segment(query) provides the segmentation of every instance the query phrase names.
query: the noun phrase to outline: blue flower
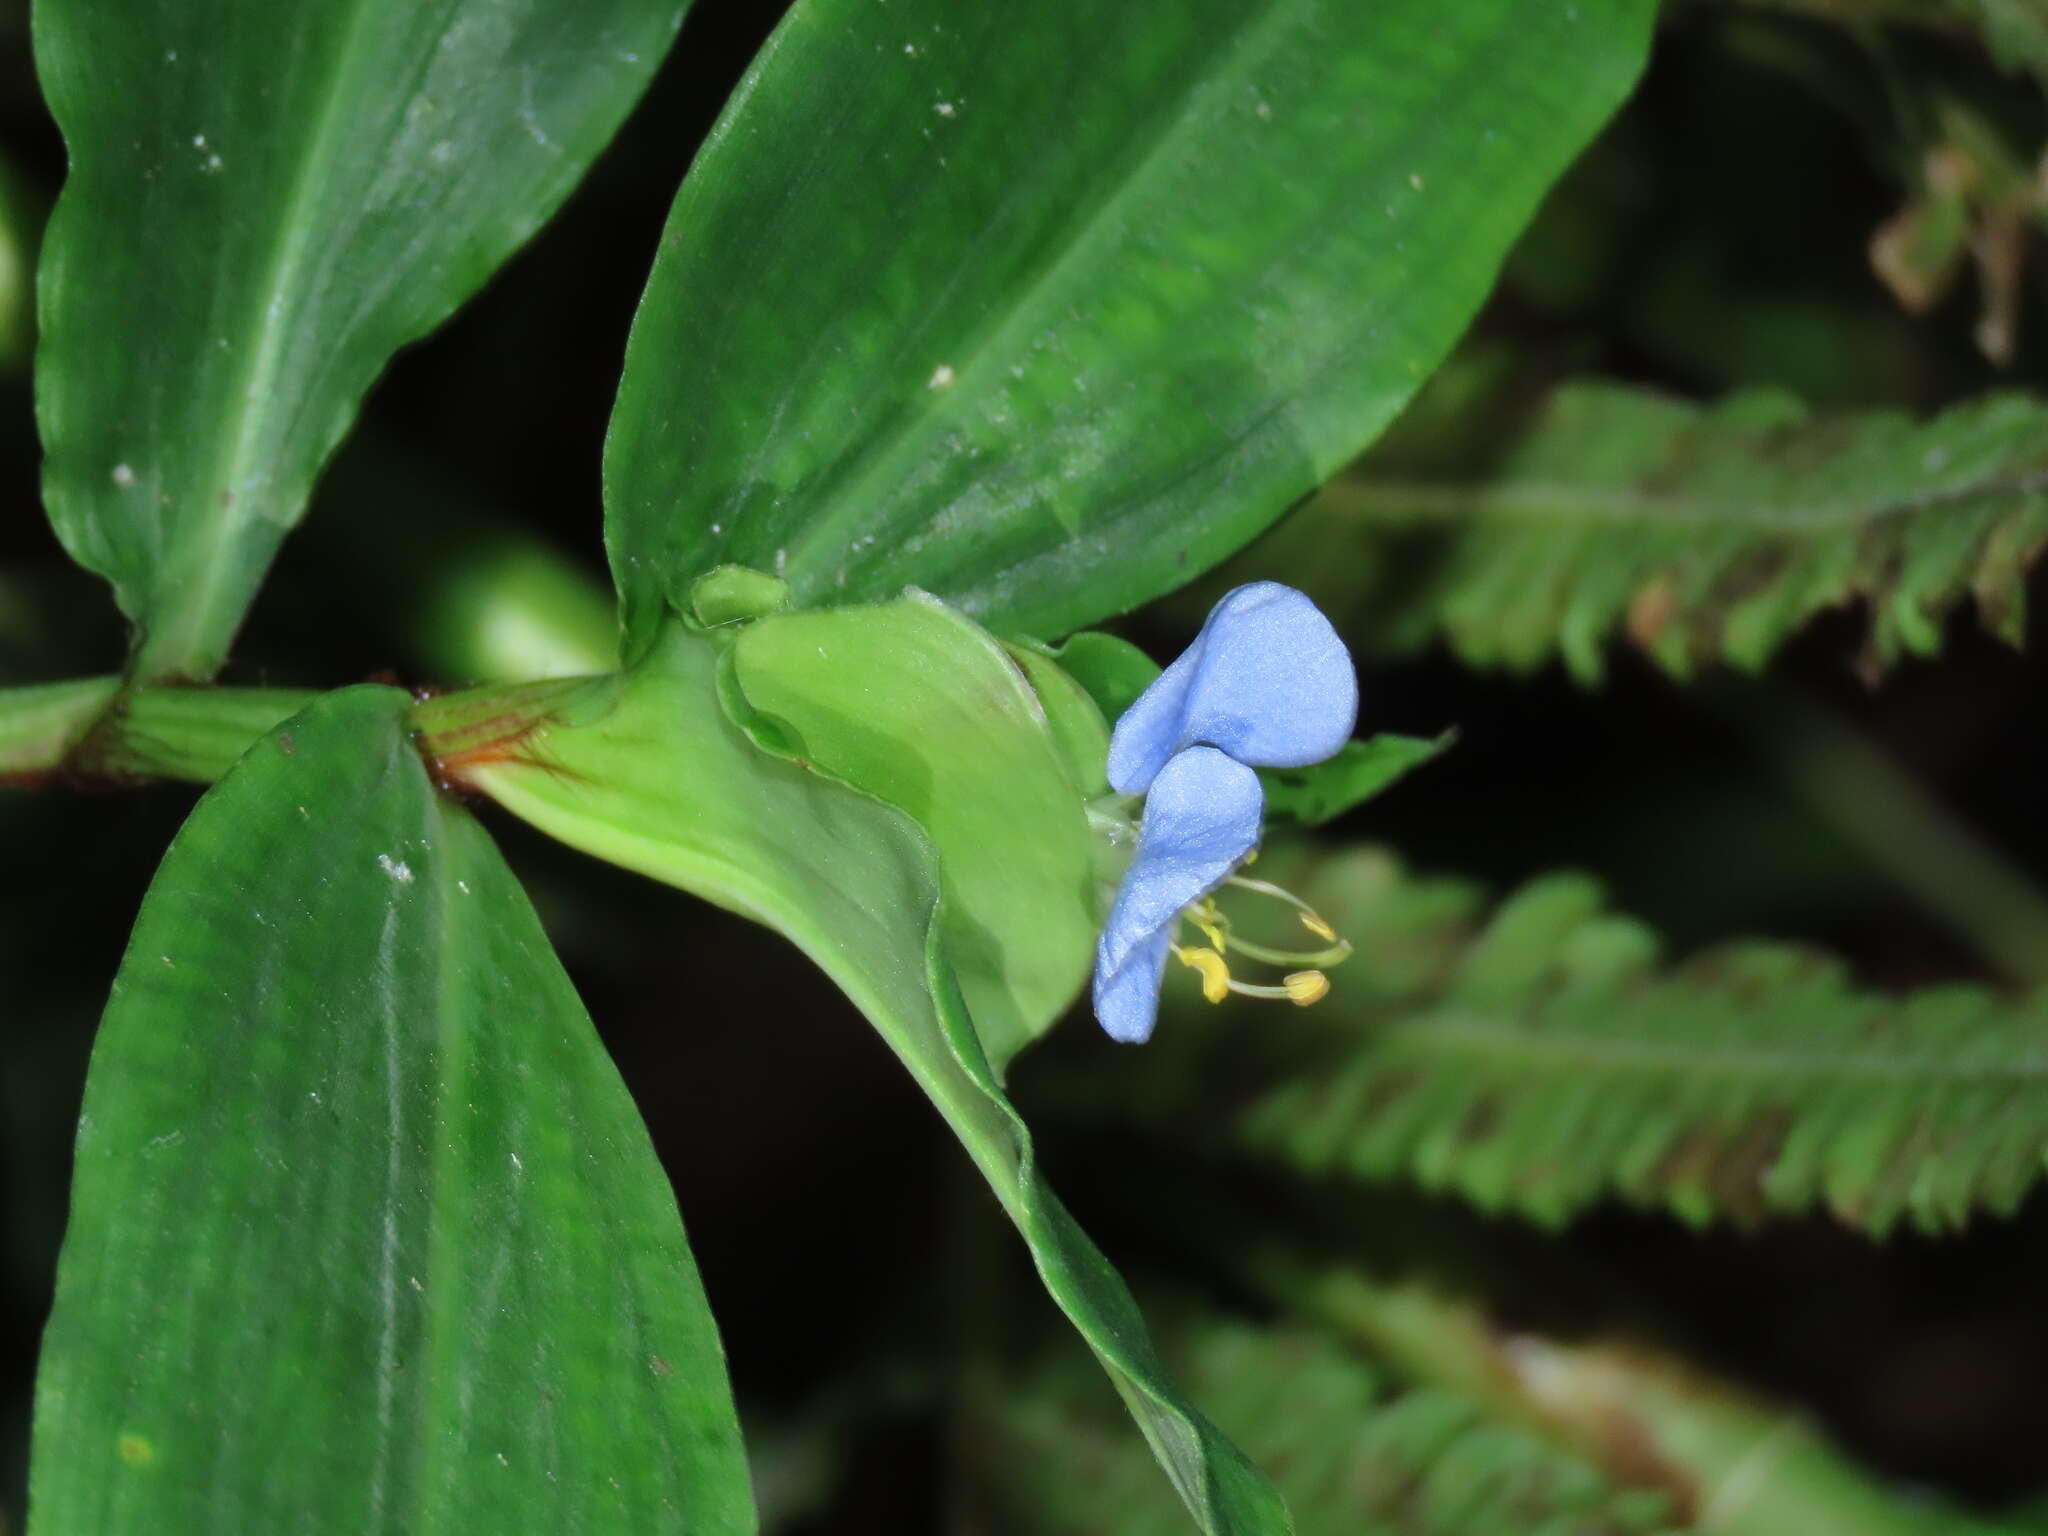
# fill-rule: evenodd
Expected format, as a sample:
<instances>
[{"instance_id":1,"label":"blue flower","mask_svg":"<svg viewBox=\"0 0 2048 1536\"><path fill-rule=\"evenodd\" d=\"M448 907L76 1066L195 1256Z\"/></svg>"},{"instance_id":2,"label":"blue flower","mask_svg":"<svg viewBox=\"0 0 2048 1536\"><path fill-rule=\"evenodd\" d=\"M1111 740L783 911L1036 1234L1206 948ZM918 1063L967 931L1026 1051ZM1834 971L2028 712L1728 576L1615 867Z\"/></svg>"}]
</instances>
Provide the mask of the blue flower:
<instances>
[{"instance_id":1,"label":"blue flower","mask_svg":"<svg viewBox=\"0 0 2048 1536\"><path fill-rule=\"evenodd\" d=\"M1128 709L1115 727L1108 755L1109 783L1120 793L1146 795L1138 845L1098 944L1094 981L1094 1011L1105 1030L1118 1041L1140 1043L1152 1034L1166 959L1172 952L1203 973L1205 994L1217 1000L1229 990L1312 1001L1328 988L1319 971L1297 972L1282 989L1250 987L1229 980L1214 910L1195 914L1216 947L1179 951L1173 941L1181 916L1232 877L1258 844L1265 800L1255 767L1302 767L1330 758L1349 738L1357 716L1357 685L1347 650L1328 621L1304 594L1276 582L1237 587L1216 605L1195 641ZM1309 913L1303 919L1319 936L1333 936ZM1247 952L1283 958L1240 942Z\"/></svg>"}]
</instances>

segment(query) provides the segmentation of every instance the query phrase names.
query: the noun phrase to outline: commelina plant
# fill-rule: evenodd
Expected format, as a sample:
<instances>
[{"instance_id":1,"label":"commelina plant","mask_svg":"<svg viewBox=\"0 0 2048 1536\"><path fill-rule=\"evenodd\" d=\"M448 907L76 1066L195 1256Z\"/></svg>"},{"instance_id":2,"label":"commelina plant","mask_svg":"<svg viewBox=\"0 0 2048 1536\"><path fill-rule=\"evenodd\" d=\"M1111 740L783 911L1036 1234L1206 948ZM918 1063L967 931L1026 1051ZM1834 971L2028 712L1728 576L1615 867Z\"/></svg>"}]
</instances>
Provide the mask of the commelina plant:
<instances>
[{"instance_id":1,"label":"commelina plant","mask_svg":"<svg viewBox=\"0 0 2048 1536\"><path fill-rule=\"evenodd\" d=\"M1276 1533L1303 1530L1906 1531L1910 1511L1790 1420L1625 1356L1503 1334L1457 1298L1312 1263L1219 1185L1192 1197L1173 1241L1203 1232L1268 1318L1219 1322L1211 1299L1163 1296L1164 1352L1118 1271L1056 1196L1008 1087L1012 1066L1063 1018L1147 1049L1090 1045L1142 1114L1272 1160L1421 1182L1556 1222L1608 1194L1683 1204L1676 1140L1718 1120L1691 1100L1716 1074L1601 1082L1373 1056L1421 1046L1345 1011L1456 992L1433 1039L1456 1040L1504 996L1564 1009L1656 992L1647 943L1574 884L1538 890L1478 952L1393 912L1399 872L1364 855L1320 865L1261 836L1357 806L1445 742L1354 732L1353 609L1314 555L1370 491L1338 485L1293 523L1310 553L1222 595L1191 648L1165 668L1098 628L1210 572L1340 473L1445 362L1546 193L1633 89L1651 43L1653 0L793 0L693 156L649 261L595 477L612 585L594 638L462 544L419 556L483 592L449 692L319 689L222 686L251 604L388 361L464 305L569 197L677 44L683 0L36 0L34 66L70 158L36 266L35 400L50 526L126 617L130 648L99 671L0 689L0 769L9 799L161 778L206 785L144 899L91 1052L61 1261L37 1374L28 1493L31 1536L752 1532L775 1519L773 1458L744 1443L715 1319L649 1134L486 820L497 817L768 927L815 965L901 1061L1014 1231L1095 1394L1070 1434L1051 1379L999 1385L960 1421L1017 1487L1003 1529ZM1725 626L1763 650L1815 604L1894 580L1885 642L1923 638L1934 602L2017 569L2026 530L1990 510L1955 537L1903 533L1868 569L1834 544L1783 557L1799 596ZM2038 1148L1989 1147L1955 1190L1921 1179L1885 1207L1889 1153L1781 1106L1785 1158L1759 1199L1934 1215L2015 1200ZM1624 613L1653 642L1682 630L1692 571L1653 530L1529 633L1583 664ZM1762 406L1687 424L1596 393L1562 398L1559 437L1690 432L1698 464L1740 451ZM1942 461L1888 427L1861 473L1938 476L2007 460L2032 415L2007 404ZM1509 537L1451 551L1481 594L1563 593ZM1447 605L1455 640L1481 649L1521 608L1482 596ZM1578 1095L1546 1151L1515 1094ZM1182 1010L1243 995L1322 1007ZM1506 480L1553 474L1541 435ZM1563 1146L1577 1126L1605 1127L1599 1158ZM1830 992L1814 1019L1865 1006Z\"/></svg>"}]
</instances>

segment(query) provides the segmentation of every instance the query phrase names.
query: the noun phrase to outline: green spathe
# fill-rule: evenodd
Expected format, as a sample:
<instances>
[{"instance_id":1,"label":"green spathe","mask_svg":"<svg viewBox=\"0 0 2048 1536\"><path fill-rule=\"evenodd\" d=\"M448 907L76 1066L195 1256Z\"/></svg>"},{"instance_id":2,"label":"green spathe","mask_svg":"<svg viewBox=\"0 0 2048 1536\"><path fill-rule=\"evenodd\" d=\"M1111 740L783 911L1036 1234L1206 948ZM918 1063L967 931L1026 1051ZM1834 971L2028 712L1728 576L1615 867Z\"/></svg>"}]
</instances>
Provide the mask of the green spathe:
<instances>
[{"instance_id":1,"label":"green spathe","mask_svg":"<svg viewBox=\"0 0 2048 1536\"><path fill-rule=\"evenodd\" d=\"M543 716L506 751L478 756L463 769L467 781L555 838L751 916L782 932L811 957L874 1025L944 1116L1026 1241L1049 1292L1097 1354L1201 1529L1215 1533L1282 1533L1292 1527L1267 1480L1168 1382L1127 1289L1038 1175L1030 1135L1005 1096L965 1001L950 950L956 929L943 906L940 848L911 815L800 760L763 749L726 711L745 658L722 679L727 633L694 633L672 622L643 662L618 678L585 683L560 724ZM905 692L941 703L924 729L942 729L963 679L986 691L997 721L1015 719L1012 665L1000 649L942 608L908 614L868 609L877 635L847 642L864 649L889 630L918 638L936 689ZM787 637L765 636L758 671L797 667L783 641L811 632L807 615L790 615ZM881 783L910 773L885 744L867 745ZM839 730L813 728L852 768L859 755ZM1065 779L1064 759L1048 750L1041 771ZM946 630L967 631L956 653L936 643ZM780 679L798 703L807 693L801 676ZM1003 764L980 765L999 787ZM897 718L915 738L921 723L904 714ZM1076 959L1076 980L1088 961L1085 946ZM431 705L418 718L433 733Z\"/></svg>"},{"instance_id":2,"label":"green spathe","mask_svg":"<svg viewBox=\"0 0 2048 1536\"><path fill-rule=\"evenodd\" d=\"M1053 1022L1081 987L1099 923L1093 838L1065 750L1025 672L988 633L933 599L916 596L885 605L779 616L745 628L731 651L735 676L748 704L790 728L804 761L909 813L934 841L945 886L947 950L986 1050L998 1069ZM1098 715L1095 759L1107 749Z\"/></svg>"}]
</instances>

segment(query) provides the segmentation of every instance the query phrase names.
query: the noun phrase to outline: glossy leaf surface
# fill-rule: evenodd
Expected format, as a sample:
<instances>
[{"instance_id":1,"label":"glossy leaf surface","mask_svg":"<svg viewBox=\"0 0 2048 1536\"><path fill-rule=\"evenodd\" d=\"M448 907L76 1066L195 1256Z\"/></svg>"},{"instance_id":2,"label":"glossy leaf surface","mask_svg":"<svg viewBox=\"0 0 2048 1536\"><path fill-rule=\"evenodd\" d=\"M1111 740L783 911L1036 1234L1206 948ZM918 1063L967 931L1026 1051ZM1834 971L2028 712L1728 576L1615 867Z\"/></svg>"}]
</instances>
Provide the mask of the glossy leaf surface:
<instances>
[{"instance_id":1,"label":"glossy leaf surface","mask_svg":"<svg viewBox=\"0 0 2048 1536\"><path fill-rule=\"evenodd\" d=\"M216 668L281 538L300 515L315 475L388 358L464 301L564 198L636 100L681 22L683 0L433 0L325 0L313 6L262 0L47 0L34 8L38 72L70 150L72 171L50 226L41 266L38 406L47 456L46 497L58 533L77 560L108 578L139 633L138 667L145 677L208 677Z\"/></svg>"},{"instance_id":2,"label":"glossy leaf surface","mask_svg":"<svg viewBox=\"0 0 2048 1536\"><path fill-rule=\"evenodd\" d=\"M484 707L458 700L422 707L416 718L432 739L454 742L461 712L477 711L479 741L443 764L522 818L562 841L752 916L788 936L840 987L880 1033L954 1130L1026 1242L1048 1291L1095 1351L1201 1530L1220 1533L1286 1532L1288 1517L1269 1484L1168 1379L1124 1282L1065 1211L1038 1172L1031 1136L1000 1087L953 975L934 844L909 816L798 761L764 752L720 704L718 641L670 627L656 651L624 677L526 693L542 707L521 721L518 691Z\"/></svg>"},{"instance_id":3,"label":"glossy leaf surface","mask_svg":"<svg viewBox=\"0 0 2048 1536\"><path fill-rule=\"evenodd\" d=\"M1168 591L1237 548L1366 445L1446 353L1544 189L1618 103L1640 67L1654 8L1647 0L1375 0L1203 0L1164 8L1124 4L976 7L939 0L802 0L767 46L684 182L635 326L606 456L608 544L626 607L629 654L651 644L664 604L680 605L694 575L727 560L786 575L801 605L892 597L908 581L939 594L998 631L1053 636Z\"/></svg>"},{"instance_id":4,"label":"glossy leaf surface","mask_svg":"<svg viewBox=\"0 0 2048 1536\"><path fill-rule=\"evenodd\" d=\"M97 1043L81 1122L73 1214L41 1366L32 1485L33 1529L49 1533L463 1533L753 1530L751 1497L718 1339L660 1166L629 1098L517 885L477 823L434 790L404 730L405 695L357 688L318 702L262 741L199 805L151 886Z\"/></svg>"}]
</instances>

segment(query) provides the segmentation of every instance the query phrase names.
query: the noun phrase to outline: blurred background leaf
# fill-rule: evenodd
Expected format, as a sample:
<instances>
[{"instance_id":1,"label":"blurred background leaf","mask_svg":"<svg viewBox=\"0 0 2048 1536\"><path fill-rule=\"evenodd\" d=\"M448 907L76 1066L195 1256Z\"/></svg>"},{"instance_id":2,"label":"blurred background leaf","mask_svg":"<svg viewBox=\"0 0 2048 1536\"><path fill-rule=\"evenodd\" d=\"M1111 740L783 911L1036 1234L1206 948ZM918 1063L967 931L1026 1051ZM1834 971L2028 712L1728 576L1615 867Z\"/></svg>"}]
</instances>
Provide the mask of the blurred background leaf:
<instances>
[{"instance_id":1,"label":"blurred background leaf","mask_svg":"<svg viewBox=\"0 0 2048 1536\"><path fill-rule=\"evenodd\" d=\"M1359 952L1334 975L1332 996L1284 1033L1217 1030L1186 987L1167 992L1177 1006L1140 1099L1082 1076L1066 1086L1099 1117L1138 1114L1159 1134L1201 1136L1311 1174L1406 1181L1554 1226L1617 1197L1701 1223L1825 1209L1838 1220L1881 1236L1905 1220L1930 1231L1958 1228L1982 1213L2010 1214L2048 1170L2048 1091L2041 1087L2048 992L2006 997L1988 988L1951 983L1891 997L1856 987L1833 956L1783 945L1732 942L1668 966L1650 928L1609 911L1596 881L1563 873L1529 884L1487 913L1469 885L1409 876L1381 850L1353 849L1313 863L1271 851L1260 872L1303 895Z\"/></svg>"},{"instance_id":2,"label":"blurred background leaf","mask_svg":"<svg viewBox=\"0 0 2048 1536\"><path fill-rule=\"evenodd\" d=\"M1815 613L1857 602L1870 612L1870 666L1938 650L1948 609L1971 597L1981 622L2015 644L2022 636L2025 572L2048 539L2048 404L2020 395L1986 395L1920 424L1897 412L1815 415L1779 392L1752 391L1705 409L1664 394L1594 380L1560 384L1507 428L1485 403L1463 419L1484 431L1452 478L1404 477L1365 458L1219 579L1234 580L1317 569L1356 573L1350 590L1325 582L1318 593L1342 612L1347 630L1394 648L1417 648L1441 634L1470 663L1528 670L1559 654L1582 681L1599 681L1611 639L1624 635L1680 678L1716 661L1756 670Z\"/></svg>"}]
</instances>

